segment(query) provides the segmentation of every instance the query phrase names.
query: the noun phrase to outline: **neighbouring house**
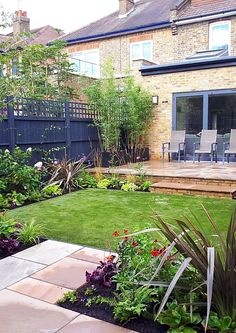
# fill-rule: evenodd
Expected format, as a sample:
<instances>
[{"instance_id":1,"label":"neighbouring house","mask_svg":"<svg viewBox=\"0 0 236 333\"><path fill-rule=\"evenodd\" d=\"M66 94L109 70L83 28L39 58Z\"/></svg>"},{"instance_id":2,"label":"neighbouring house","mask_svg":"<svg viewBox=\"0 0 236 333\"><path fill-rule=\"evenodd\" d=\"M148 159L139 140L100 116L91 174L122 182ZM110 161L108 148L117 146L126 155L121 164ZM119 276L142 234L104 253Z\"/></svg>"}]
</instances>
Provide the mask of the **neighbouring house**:
<instances>
[{"instance_id":1,"label":"neighbouring house","mask_svg":"<svg viewBox=\"0 0 236 333\"><path fill-rule=\"evenodd\" d=\"M27 17L27 12L25 11L19 10L14 13L16 14L15 15L13 21L13 26L12 24L13 29L12 33L10 33L6 35L0 35L0 41L2 41L7 40L7 39L12 37L19 36L23 33L29 33L29 35L25 34L22 38L30 44L32 45L37 44L47 45L50 41L57 38L64 33L59 29L57 29L49 25L34 29L30 29L30 18Z\"/></svg>"},{"instance_id":2,"label":"neighbouring house","mask_svg":"<svg viewBox=\"0 0 236 333\"><path fill-rule=\"evenodd\" d=\"M117 77L122 76L129 69L133 72L140 84L151 92L156 106L147 141L151 151L152 158L159 158L161 154L161 142L168 141L172 129L186 130L187 155L191 156L194 142L202 129L218 129L218 150L222 151L222 142L228 138L231 128L236 128L236 0L141 0L136 2L132 0L119 0L119 10L108 16L62 37L67 43L67 51L72 59L75 73L92 77L99 78L101 74L101 70L108 58L112 58Z\"/></svg>"},{"instance_id":3,"label":"neighbouring house","mask_svg":"<svg viewBox=\"0 0 236 333\"><path fill-rule=\"evenodd\" d=\"M53 28L52 26L48 25L35 29L30 29L30 20L27 16L27 11L18 10L15 14L12 25L13 31L6 35L0 34L0 52L4 54L5 53L12 49L16 48L21 49L28 45L33 45L38 44L47 45L50 41L55 39L62 35L63 35L62 31L58 29ZM13 65L12 72L13 76L17 71L17 65ZM2 72L4 75L4 68Z\"/></svg>"}]
</instances>

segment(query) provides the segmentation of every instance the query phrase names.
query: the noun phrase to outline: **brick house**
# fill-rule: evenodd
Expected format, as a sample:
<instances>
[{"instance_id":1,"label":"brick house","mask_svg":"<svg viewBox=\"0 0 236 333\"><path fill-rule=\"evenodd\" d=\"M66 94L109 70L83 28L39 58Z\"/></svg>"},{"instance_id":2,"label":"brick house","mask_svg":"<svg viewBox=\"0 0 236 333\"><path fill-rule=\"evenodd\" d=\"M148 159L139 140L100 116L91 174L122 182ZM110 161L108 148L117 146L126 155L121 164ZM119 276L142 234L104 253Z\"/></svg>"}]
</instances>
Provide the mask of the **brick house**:
<instances>
[{"instance_id":1,"label":"brick house","mask_svg":"<svg viewBox=\"0 0 236 333\"><path fill-rule=\"evenodd\" d=\"M161 142L169 140L171 129L186 129L187 137L187 154L192 155L192 142L196 140L196 134L203 129L218 129L219 152L222 148L222 142L227 139L231 128L236 128L236 0L141 0L136 2L132 0L119 0L119 11L78 30L62 37L67 43L67 50L73 60L75 72L93 77L100 77L100 70L108 58L112 58L117 77L122 76L128 68L133 72L140 84L150 91L152 95L157 97L153 120L150 127L149 135L147 139L152 158L159 158L161 153Z\"/></svg>"}]
</instances>

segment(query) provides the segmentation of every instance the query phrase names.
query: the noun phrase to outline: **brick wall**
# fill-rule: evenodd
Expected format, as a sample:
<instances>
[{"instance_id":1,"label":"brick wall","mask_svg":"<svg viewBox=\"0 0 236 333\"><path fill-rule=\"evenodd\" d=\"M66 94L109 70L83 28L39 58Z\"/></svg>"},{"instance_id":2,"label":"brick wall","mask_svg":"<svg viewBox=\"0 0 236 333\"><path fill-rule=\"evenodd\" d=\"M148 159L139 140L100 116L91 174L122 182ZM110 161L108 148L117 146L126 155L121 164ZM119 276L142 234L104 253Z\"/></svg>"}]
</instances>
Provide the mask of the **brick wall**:
<instances>
[{"instance_id":1,"label":"brick wall","mask_svg":"<svg viewBox=\"0 0 236 333\"><path fill-rule=\"evenodd\" d=\"M209 49L209 25L212 23L222 21L231 21L231 46L230 55L236 55L236 17L229 18L225 18L220 20L215 20L196 23L187 25L179 26L177 28L177 35L173 36L173 40L172 45L174 48L174 56L173 60L178 61L182 60L198 51L204 51Z\"/></svg>"},{"instance_id":2,"label":"brick wall","mask_svg":"<svg viewBox=\"0 0 236 333\"><path fill-rule=\"evenodd\" d=\"M130 69L130 43L132 43L147 40L153 40L153 62L159 64L169 63L182 60L198 51L203 51L209 49L209 24L215 22L215 20L179 26L177 29L177 35L172 35L171 28L164 28L146 32L111 38L93 42L83 43L67 47L68 53L96 49L100 49L100 62L102 67L108 59L112 57L117 74L121 74ZM236 55L236 17L232 17L225 20L231 20L232 29L231 30L231 55Z\"/></svg>"},{"instance_id":3,"label":"brick wall","mask_svg":"<svg viewBox=\"0 0 236 333\"><path fill-rule=\"evenodd\" d=\"M161 148L162 142L169 141L172 127L172 102L173 94L176 93L202 91L224 89L236 89L236 82L235 67L226 67L228 68L223 68L174 73L143 77L137 72L136 78L138 82L153 94L159 96L159 105L154 109L152 121L147 139L147 143L151 150L151 157L159 159L161 156Z\"/></svg>"},{"instance_id":4,"label":"brick wall","mask_svg":"<svg viewBox=\"0 0 236 333\"><path fill-rule=\"evenodd\" d=\"M112 58L117 75L127 72L130 67L130 43L153 39L153 61L158 64L169 63L182 60L198 51L203 51L208 49L209 45L209 24L215 21L178 26L177 31L177 35L172 35L171 28L165 28L141 33L101 40L99 42L83 43L76 45L67 48L68 52L73 52L99 48L101 65L102 67L108 59ZM173 93L199 91L219 89L236 89L236 78L235 67L229 68L213 69L153 76L141 77L139 72L140 64L138 61L132 70L139 83L153 94L159 96L159 105L155 108L153 120L150 126L149 135L147 139L148 144L151 150L152 158L159 158L161 154L161 142L169 140L172 124L172 99ZM236 55L236 16L231 19L231 55Z\"/></svg>"}]
</instances>

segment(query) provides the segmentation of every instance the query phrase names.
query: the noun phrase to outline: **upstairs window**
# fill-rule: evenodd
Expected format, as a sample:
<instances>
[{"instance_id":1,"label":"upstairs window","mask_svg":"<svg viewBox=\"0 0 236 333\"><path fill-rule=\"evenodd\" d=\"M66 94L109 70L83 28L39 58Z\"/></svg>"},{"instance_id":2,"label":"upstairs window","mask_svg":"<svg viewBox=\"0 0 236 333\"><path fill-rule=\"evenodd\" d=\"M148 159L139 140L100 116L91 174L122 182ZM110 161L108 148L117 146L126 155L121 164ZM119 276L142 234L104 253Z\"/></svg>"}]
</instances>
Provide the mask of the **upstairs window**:
<instances>
[{"instance_id":1,"label":"upstairs window","mask_svg":"<svg viewBox=\"0 0 236 333\"><path fill-rule=\"evenodd\" d=\"M130 57L131 65L134 60L142 59L150 61L152 61L152 50L153 48L152 41L140 41L142 42L131 43L130 46Z\"/></svg>"},{"instance_id":2,"label":"upstairs window","mask_svg":"<svg viewBox=\"0 0 236 333\"><path fill-rule=\"evenodd\" d=\"M212 50L223 49L228 50L228 55L230 52L231 22L229 21L221 21L223 22L218 22L210 24L209 31L209 49Z\"/></svg>"},{"instance_id":3,"label":"upstairs window","mask_svg":"<svg viewBox=\"0 0 236 333\"><path fill-rule=\"evenodd\" d=\"M70 60L72 64L73 71L75 74L84 75L89 77L98 78L100 77L99 55L99 51L98 49L94 49L94 50L83 51L69 54Z\"/></svg>"}]
</instances>

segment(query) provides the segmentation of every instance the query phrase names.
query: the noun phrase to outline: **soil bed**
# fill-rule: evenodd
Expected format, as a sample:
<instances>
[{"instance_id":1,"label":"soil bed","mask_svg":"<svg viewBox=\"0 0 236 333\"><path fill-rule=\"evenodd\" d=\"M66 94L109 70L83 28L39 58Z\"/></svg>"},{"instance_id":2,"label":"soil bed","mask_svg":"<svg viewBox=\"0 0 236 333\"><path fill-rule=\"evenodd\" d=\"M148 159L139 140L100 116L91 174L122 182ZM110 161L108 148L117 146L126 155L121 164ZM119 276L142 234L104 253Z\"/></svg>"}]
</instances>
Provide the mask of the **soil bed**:
<instances>
[{"instance_id":1,"label":"soil bed","mask_svg":"<svg viewBox=\"0 0 236 333\"><path fill-rule=\"evenodd\" d=\"M19 247L18 247L11 253L7 253L7 254L3 252L0 249L0 260L12 255L13 255L19 252L29 248L33 246L38 244L39 243L41 243L47 240L47 238L40 237L39 240L40 241L36 244L35 243L30 245L25 245L22 243L20 243Z\"/></svg>"},{"instance_id":2,"label":"soil bed","mask_svg":"<svg viewBox=\"0 0 236 333\"><path fill-rule=\"evenodd\" d=\"M86 289L91 288L91 284L85 284L85 285L77 289L78 301L73 303L69 301L64 302L58 305L62 307L98 319L120 326L124 327L131 330L141 333L167 333L168 327L154 322L153 320L141 317L139 318L133 319L124 325L114 320L113 313L113 309L111 305L105 304L93 304L89 307L85 305L89 297L84 293ZM105 297L112 298L113 296L112 294L115 289L115 284L112 288L100 287L96 287L96 291L93 296L99 295ZM203 331L199 329L199 333Z\"/></svg>"}]
</instances>

